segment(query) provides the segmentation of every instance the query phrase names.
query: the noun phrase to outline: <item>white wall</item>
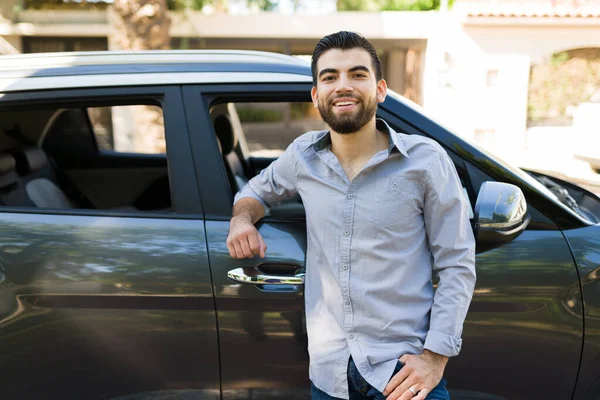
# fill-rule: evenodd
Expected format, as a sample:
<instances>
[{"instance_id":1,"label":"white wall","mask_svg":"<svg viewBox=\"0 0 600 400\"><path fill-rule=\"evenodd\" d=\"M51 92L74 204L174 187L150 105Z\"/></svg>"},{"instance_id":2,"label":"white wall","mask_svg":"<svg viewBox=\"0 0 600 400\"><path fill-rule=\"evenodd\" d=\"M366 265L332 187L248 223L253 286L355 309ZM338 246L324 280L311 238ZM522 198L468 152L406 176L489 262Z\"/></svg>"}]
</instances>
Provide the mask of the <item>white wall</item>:
<instances>
[{"instance_id":1,"label":"white wall","mask_svg":"<svg viewBox=\"0 0 600 400\"><path fill-rule=\"evenodd\" d=\"M517 162L526 148L527 101L530 69L532 64L540 62L559 51L583 47L600 47L600 25L594 26L584 22L583 26L563 23L556 25L499 25L494 23L474 25L460 20L450 12L428 42L424 88L424 108L464 137L474 139L476 130L494 129L493 138L480 144L504 158ZM488 87L488 74L497 71L494 86ZM448 68L445 64L446 59L453 59L454 65Z\"/></svg>"}]
</instances>

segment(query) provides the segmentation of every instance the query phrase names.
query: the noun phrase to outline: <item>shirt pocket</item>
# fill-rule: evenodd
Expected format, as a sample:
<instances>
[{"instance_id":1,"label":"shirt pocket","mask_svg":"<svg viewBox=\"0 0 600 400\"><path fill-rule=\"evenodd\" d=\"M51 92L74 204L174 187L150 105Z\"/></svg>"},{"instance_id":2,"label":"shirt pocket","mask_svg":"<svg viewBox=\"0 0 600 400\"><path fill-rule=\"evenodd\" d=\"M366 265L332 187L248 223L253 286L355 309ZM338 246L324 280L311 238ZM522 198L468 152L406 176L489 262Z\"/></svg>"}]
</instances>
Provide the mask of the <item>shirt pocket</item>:
<instances>
[{"instance_id":1,"label":"shirt pocket","mask_svg":"<svg viewBox=\"0 0 600 400\"><path fill-rule=\"evenodd\" d=\"M391 176L393 177L379 178L375 181L374 192L373 206L370 212L370 218L371 222L380 227L388 229L399 229L410 226L414 223L414 219L419 212L417 204L418 187L413 181L403 176Z\"/></svg>"}]
</instances>

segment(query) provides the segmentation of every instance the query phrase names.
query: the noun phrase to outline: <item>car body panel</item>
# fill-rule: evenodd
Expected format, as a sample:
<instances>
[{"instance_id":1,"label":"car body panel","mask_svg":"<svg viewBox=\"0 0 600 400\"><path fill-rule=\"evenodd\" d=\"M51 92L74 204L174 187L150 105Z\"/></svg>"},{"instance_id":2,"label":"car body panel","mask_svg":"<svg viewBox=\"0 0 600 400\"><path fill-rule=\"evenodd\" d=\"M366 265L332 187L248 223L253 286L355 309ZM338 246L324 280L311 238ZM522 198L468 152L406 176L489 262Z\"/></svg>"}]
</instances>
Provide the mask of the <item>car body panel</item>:
<instances>
[{"instance_id":1,"label":"car body panel","mask_svg":"<svg viewBox=\"0 0 600 400\"><path fill-rule=\"evenodd\" d=\"M476 263L477 281L472 301L463 331L463 347L459 356L451 359L447 368L447 379L452 398L503 399L569 399L573 393L579 365L583 330L578 275L568 245L560 231L548 231L526 230L515 240L503 246L477 255Z\"/></svg>"},{"instance_id":2,"label":"car body panel","mask_svg":"<svg viewBox=\"0 0 600 400\"><path fill-rule=\"evenodd\" d=\"M21 111L46 107L50 108L71 107L83 104L119 104L143 101L162 106L164 118L172 209L171 213L90 210L86 209L52 209L5 207L0 214L0 262L2 273L0 288L0 344L3 353L0 369L7 384L1 395L6 399L71 398L99 399L160 396L166 393L194 393L198 398L218 399L220 387L216 318L200 197L194 182L193 162L188 144L180 87L155 86L134 88L105 88L12 93L0 98L0 109Z\"/></svg>"},{"instance_id":3,"label":"car body panel","mask_svg":"<svg viewBox=\"0 0 600 400\"><path fill-rule=\"evenodd\" d=\"M305 265L306 232L304 223L259 223L259 231L268 245L267 256L263 259L258 258L237 260L230 257L226 244L229 227L229 221L206 221L206 227L209 255L211 262L218 319L221 363L221 379L223 399L310 399L308 372L307 338L305 330L303 291L301 287L268 285L258 286L248 283L235 282L227 277L227 272L236 268L260 268L264 271L269 269L275 273L293 273Z\"/></svg>"},{"instance_id":4,"label":"car body panel","mask_svg":"<svg viewBox=\"0 0 600 400\"><path fill-rule=\"evenodd\" d=\"M195 390L212 399L218 399L219 380L216 324L209 268L202 221L138 218L124 218L2 213L0 255L3 281L0 285L0 369L5 383L2 397L8 399L71 398L104 399L160 390Z\"/></svg>"},{"instance_id":5,"label":"car body panel","mask_svg":"<svg viewBox=\"0 0 600 400\"><path fill-rule=\"evenodd\" d=\"M582 355L581 368L578 383L578 387L574 397L575 400L594 400L600 398L600 341L600 224L589 227L564 231L565 236L571 248L580 273L583 299L583 307L585 318L585 336Z\"/></svg>"}]
</instances>

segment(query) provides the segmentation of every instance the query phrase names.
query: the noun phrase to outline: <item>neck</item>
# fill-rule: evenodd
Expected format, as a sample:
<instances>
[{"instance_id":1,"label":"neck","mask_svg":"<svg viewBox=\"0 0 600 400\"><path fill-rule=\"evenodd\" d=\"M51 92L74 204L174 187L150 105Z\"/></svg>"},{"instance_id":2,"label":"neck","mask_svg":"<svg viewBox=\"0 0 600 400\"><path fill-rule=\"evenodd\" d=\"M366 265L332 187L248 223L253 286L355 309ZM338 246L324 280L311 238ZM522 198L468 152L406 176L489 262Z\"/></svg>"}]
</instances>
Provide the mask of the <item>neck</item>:
<instances>
[{"instance_id":1,"label":"neck","mask_svg":"<svg viewBox=\"0 0 600 400\"><path fill-rule=\"evenodd\" d=\"M364 126L359 131L347 134L340 134L330 129L331 143L331 150L340 161L358 161L366 158L369 159L377 152L388 148L389 143L389 139L386 134L377 130L375 117Z\"/></svg>"}]
</instances>

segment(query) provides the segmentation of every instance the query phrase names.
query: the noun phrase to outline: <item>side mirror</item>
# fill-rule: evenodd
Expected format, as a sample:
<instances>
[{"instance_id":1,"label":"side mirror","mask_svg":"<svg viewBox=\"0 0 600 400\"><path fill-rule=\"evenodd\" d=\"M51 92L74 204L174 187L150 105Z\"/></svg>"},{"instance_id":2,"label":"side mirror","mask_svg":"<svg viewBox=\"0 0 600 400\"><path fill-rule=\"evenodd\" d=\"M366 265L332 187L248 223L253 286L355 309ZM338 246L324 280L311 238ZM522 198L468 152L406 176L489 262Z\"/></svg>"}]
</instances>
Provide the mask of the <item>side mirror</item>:
<instances>
[{"instance_id":1,"label":"side mirror","mask_svg":"<svg viewBox=\"0 0 600 400\"><path fill-rule=\"evenodd\" d=\"M520 188L511 184L486 180L481 186L475 206L474 215L474 231L477 244L476 253L484 252L503 245L513 240L523 232L529 223L531 218L527 211L527 204L524 196Z\"/></svg>"}]
</instances>

